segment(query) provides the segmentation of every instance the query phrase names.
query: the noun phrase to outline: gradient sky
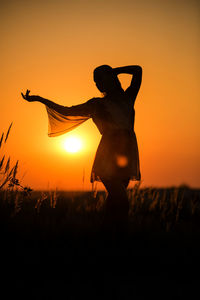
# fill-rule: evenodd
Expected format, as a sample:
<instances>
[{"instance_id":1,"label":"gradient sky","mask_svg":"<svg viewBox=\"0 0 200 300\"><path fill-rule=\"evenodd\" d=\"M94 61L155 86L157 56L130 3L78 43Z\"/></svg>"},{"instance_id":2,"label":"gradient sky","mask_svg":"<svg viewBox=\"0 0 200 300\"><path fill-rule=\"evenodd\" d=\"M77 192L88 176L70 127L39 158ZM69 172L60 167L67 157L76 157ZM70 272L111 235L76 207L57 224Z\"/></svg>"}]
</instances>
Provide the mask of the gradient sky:
<instances>
[{"instance_id":1,"label":"gradient sky","mask_svg":"<svg viewBox=\"0 0 200 300\"><path fill-rule=\"evenodd\" d=\"M100 64L108 64L114 67L135 64L143 66L143 78L142 85L135 104L135 131L137 136L139 149L142 180L143 186L170 186L184 183L194 187L200 187L200 161L199 100L200 90L199 85L200 65L199 61L200 43L200 2L191 0L154 0L122 1L112 0L64 1L60 0L48 1L22 1L0 1L0 25L1 53L0 57L1 71L0 75L1 93L0 130L5 132L12 120L14 123L5 152L10 155L13 163L19 158L19 178L23 178L22 183L30 186L35 189L55 188L64 189L83 189L83 170L85 170L84 189L91 189L89 178L96 149L101 137L91 120L69 133L59 137L49 138L47 134L48 123L45 108L41 103L29 103L22 100L20 93L28 88L33 93L67 106L79 104L93 97L101 96L93 81L93 69ZM76 135L82 138L84 145L83 151L73 155L66 152L62 145L68 135ZM127 87L132 77L123 74L119 76L123 87Z\"/></svg>"}]
</instances>

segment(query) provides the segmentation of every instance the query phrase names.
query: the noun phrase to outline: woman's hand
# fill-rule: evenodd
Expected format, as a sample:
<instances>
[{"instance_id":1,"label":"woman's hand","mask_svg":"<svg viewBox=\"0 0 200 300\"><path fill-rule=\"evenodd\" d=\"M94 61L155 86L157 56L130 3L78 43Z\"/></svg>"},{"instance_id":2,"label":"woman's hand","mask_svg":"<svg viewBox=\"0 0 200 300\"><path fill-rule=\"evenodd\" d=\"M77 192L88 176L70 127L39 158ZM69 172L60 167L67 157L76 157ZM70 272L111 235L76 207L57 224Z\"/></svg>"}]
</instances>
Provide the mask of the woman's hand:
<instances>
[{"instance_id":1,"label":"woman's hand","mask_svg":"<svg viewBox=\"0 0 200 300\"><path fill-rule=\"evenodd\" d=\"M29 96L30 90L27 89L25 96L22 92L21 94L23 98L29 102L38 101L39 97L39 96L34 95L30 96L30 94Z\"/></svg>"}]
</instances>

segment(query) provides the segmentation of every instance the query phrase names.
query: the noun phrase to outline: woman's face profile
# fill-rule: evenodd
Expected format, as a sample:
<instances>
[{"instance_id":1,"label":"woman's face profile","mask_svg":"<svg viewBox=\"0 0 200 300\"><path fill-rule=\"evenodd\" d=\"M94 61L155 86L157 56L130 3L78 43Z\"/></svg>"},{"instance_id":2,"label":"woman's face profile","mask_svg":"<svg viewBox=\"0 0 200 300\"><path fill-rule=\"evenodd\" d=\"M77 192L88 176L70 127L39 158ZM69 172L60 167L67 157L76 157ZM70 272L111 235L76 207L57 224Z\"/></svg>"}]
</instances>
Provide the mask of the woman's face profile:
<instances>
[{"instance_id":1,"label":"woman's face profile","mask_svg":"<svg viewBox=\"0 0 200 300\"><path fill-rule=\"evenodd\" d=\"M113 76L107 72L101 72L101 73L99 72L98 74L94 75L94 80L96 84L96 85L100 92L106 92L112 89L115 83L114 80Z\"/></svg>"}]
</instances>

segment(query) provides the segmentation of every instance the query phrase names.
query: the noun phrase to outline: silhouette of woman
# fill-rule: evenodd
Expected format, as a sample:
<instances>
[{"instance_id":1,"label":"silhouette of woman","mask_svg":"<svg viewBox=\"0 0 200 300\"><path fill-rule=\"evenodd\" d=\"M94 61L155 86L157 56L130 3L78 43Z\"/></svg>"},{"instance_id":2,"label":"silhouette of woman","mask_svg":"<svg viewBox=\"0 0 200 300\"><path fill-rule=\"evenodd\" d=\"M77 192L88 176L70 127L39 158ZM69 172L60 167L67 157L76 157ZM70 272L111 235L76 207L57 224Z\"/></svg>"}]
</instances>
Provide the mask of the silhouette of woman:
<instances>
[{"instance_id":1,"label":"silhouette of woman","mask_svg":"<svg viewBox=\"0 0 200 300\"><path fill-rule=\"evenodd\" d=\"M108 193L105 206L105 220L106 224L114 223L120 226L126 223L129 209L129 204L126 190L130 180L141 180L140 171L138 149L137 141L134 129L134 115L135 117L134 104L141 84L142 76L142 68L136 65L114 68L107 65L101 65L94 70L94 80L99 91L103 93L103 97L93 98L82 104L69 107L63 106L39 96L31 95L28 89L25 95L21 93L23 98L30 102L37 101L42 103L46 106L49 122L49 136L56 136L68 132L82 123L91 118L96 125L102 136L100 143L97 150L91 173L91 182L97 181L101 181L104 185ZM130 86L124 91L117 76L121 73L133 74Z\"/></svg>"}]
</instances>

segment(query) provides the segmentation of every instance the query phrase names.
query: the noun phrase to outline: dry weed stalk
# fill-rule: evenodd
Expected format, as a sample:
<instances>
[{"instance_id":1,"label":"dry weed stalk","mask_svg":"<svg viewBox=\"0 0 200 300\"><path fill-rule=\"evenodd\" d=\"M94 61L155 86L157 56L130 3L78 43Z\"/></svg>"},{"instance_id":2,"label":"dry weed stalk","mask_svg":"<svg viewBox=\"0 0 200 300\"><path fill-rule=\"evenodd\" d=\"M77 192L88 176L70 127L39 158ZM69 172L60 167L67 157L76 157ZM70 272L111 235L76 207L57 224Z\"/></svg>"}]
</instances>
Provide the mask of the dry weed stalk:
<instances>
[{"instance_id":1,"label":"dry weed stalk","mask_svg":"<svg viewBox=\"0 0 200 300\"><path fill-rule=\"evenodd\" d=\"M21 211L22 206L23 198L24 197L30 196L30 194L32 190L30 187L23 187L17 178L18 166L18 159L17 161L13 167L11 167L11 162L10 155L7 159L5 153L4 155L5 149L5 145L7 141L10 134L11 128L13 123L11 123L7 131L6 135L4 135L4 131L1 135L0 142L0 191L4 190L4 196L3 198L4 206L6 201L10 206L10 204L14 204L14 210L11 214L11 218L17 214Z\"/></svg>"},{"instance_id":2,"label":"dry weed stalk","mask_svg":"<svg viewBox=\"0 0 200 300\"><path fill-rule=\"evenodd\" d=\"M158 205L159 199L160 194L159 191L154 191L152 199L152 202L149 207L149 211L155 211Z\"/></svg>"},{"instance_id":3,"label":"dry weed stalk","mask_svg":"<svg viewBox=\"0 0 200 300\"><path fill-rule=\"evenodd\" d=\"M58 197L57 188L56 190L52 192L52 191L49 192L50 200L50 206L51 208L55 208L57 203Z\"/></svg>"},{"instance_id":4,"label":"dry weed stalk","mask_svg":"<svg viewBox=\"0 0 200 300\"><path fill-rule=\"evenodd\" d=\"M42 204L48 197L46 193L42 192L41 195L42 196L38 198L36 204L35 203L35 208L38 214L40 211L40 209Z\"/></svg>"},{"instance_id":5,"label":"dry weed stalk","mask_svg":"<svg viewBox=\"0 0 200 300\"><path fill-rule=\"evenodd\" d=\"M98 200L96 204L96 211L101 211L103 208L105 201L105 199L103 195L101 194L100 193Z\"/></svg>"},{"instance_id":6,"label":"dry weed stalk","mask_svg":"<svg viewBox=\"0 0 200 300\"><path fill-rule=\"evenodd\" d=\"M19 181L16 177L18 169L18 160L12 168L10 168L10 155L7 160L6 162L6 158L5 154L2 154L2 156L0 160L0 190L6 187L12 191L17 190L18 190L19 187L24 196L30 195L30 192L33 190L29 187L25 187L21 185ZM0 141L0 150L4 151L4 147L8 139L11 129L13 123L11 123L8 129L4 140L4 133L2 133Z\"/></svg>"},{"instance_id":7,"label":"dry weed stalk","mask_svg":"<svg viewBox=\"0 0 200 300\"><path fill-rule=\"evenodd\" d=\"M12 214L11 213L11 217L13 217L18 214L21 210L22 206L22 198L21 198L19 193L17 193L15 194L14 203L14 210Z\"/></svg>"},{"instance_id":8,"label":"dry weed stalk","mask_svg":"<svg viewBox=\"0 0 200 300\"><path fill-rule=\"evenodd\" d=\"M2 133L0 141L0 149L2 152L0 160L0 191L4 187L9 183L14 173L16 165L10 170L10 157L8 158L6 163L5 164L6 159L6 155L3 153L6 141L7 141L12 125L12 123L11 123L6 134L5 139L4 138L4 132ZM15 175L16 177L16 174Z\"/></svg>"}]
</instances>

